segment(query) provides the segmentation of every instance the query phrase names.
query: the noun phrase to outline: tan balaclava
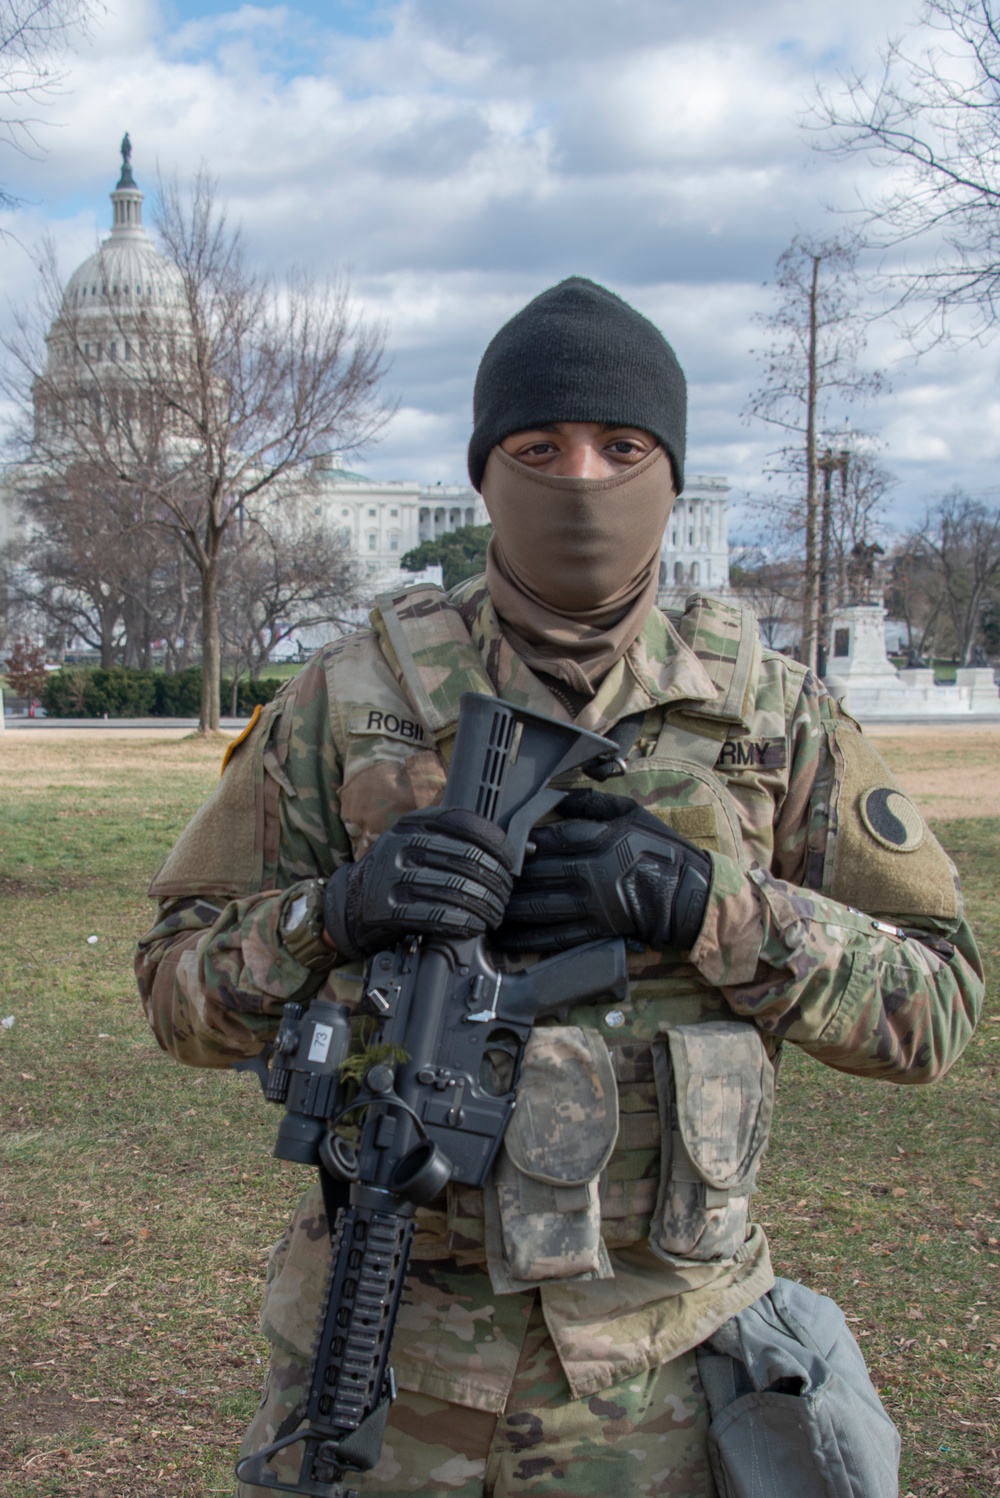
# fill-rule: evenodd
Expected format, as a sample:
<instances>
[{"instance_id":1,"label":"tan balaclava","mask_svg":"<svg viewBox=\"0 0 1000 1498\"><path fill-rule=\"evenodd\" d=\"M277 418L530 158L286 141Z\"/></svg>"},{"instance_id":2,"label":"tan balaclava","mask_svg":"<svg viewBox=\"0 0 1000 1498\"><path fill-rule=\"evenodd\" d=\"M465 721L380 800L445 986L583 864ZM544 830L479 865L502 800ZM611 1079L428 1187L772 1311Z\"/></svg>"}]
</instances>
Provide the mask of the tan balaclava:
<instances>
[{"instance_id":1,"label":"tan balaclava","mask_svg":"<svg viewBox=\"0 0 1000 1498\"><path fill-rule=\"evenodd\" d=\"M489 457L481 490L494 530L487 553L487 584L503 628L515 649L528 664L562 679L576 691L591 696L598 682L636 639L654 602L659 580L660 541L675 497L669 458L659 447L639 463L607 478L594 479L554 476L532 471L496 446Z\"/></svg>"},{"instance_id":2,"label":"tan balaclava","mask_svg":"<svg viewBox=\"0 0 1000 1498\"><path fill-rule=\"evenodd\" d=\"M676 494L682 489L687 385L674 353L657 328L609 290L574 277L540 295L498 331L481 360L474 394L474 430L469 449L469 475L481 491L494 528L487 556L487 584L506 636L528 665L562 679L578 693L591 697L601 679L636 639L653 604L658 583L660 541ZM639 463L602 480L544 475L518 462L498 446L509 434L563 422L584 422L636 428L650 433L662 445Z\"/></svg>"}]
</instances>

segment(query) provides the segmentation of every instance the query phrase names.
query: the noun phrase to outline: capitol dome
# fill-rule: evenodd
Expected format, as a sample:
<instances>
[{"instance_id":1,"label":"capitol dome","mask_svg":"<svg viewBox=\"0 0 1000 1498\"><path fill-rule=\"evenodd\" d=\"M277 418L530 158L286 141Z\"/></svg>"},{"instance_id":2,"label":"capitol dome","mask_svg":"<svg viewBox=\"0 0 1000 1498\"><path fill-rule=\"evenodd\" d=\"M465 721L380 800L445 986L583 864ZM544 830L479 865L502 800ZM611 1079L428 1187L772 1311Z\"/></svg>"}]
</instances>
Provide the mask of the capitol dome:
<instances>
[{"instance_id":1,"label":"capitol dome","mask_svg":"<svg viewBox=\"0 0 1000 1498\"><path fill-rule=\"evenodd\" d=\"M134 181L131 166L131 144L127 133L122 142L122 171L116 187L110 195L113 207L113 223L110 235L101 243L100 248L77 268L64 288L62 313L50 336L50 347L57 358L69 352L60 348L72 328L71 343L86 337L106 335L102 342L95 342L93 350L114 358L117 352L112 336L117 328L127 333L130 315L175 315L183 305L183 281L179 270L157 250L142 224L143 194Z\"/></svg>"}]
</instances>

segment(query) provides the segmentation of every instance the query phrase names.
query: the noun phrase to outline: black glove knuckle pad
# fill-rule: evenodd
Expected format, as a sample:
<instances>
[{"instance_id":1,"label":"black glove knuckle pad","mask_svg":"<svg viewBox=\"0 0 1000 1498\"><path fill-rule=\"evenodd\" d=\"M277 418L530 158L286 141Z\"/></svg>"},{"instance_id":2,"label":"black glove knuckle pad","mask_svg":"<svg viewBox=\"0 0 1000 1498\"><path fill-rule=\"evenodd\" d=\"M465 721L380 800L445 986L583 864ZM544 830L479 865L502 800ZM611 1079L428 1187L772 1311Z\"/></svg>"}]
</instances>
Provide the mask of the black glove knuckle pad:
<instances>
[{"instance_id":1,"label":"black glove knuckle pad","mask_svg":"<svg viewBox=\"0 0 1000 1498\"><path fill-rule=\"evenodd\" d=\"M325 905L326 928L342 956L354 957L410 934L478 935L500 924L511 890L510 857L503 829L470 812L432 808L406 814L382 835L361 861L344 867L328 881Z\"/></svg>"},{"instance_id":2,"label":"black glove knuckle pad","mask_svg":"<svg viewBox=\"0 0 1000 1498\"><path fill-rule=\"evenodd\" d=\"M687 950L695 943L703 919L711 881L710 856L674 833L645 809L622 797L584 790L567 795L560 808L570 820L535 830L535 849L516 884L498 940L513 950L550 950L603 936L620 935L659 949L671 947Z\"/></svg>"},{"instance_id":3,"label":"black glove knuckle pad","mask_svg":"<svg viewBox=\"0 0 1000 1498\"><path fill-rule=\"evenodd\" d=\"M508 866L480 848L448 836L427 835L400 844L396 863L400 869L439 870L455 878L477 881L503 899L510 890L511 880Z\"/></svg>"}]
</instances>

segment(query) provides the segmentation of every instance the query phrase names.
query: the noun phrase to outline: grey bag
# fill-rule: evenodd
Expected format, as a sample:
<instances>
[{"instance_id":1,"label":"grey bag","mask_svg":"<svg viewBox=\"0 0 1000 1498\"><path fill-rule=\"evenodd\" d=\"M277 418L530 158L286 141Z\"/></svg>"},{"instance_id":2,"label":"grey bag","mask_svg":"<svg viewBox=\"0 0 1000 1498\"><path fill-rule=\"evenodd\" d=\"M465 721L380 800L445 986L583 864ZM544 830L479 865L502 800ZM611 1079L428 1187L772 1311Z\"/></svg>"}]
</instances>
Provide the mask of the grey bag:
<instances>
[{"instance_id":1,"label":"grey bag","mask_svg":"<svg viewBox=\"0 0 1000 1498\"><path fill-rule=\"evenodd\" d=\"M898 1498L899 1436L872 1384L859 1347L836 1303L800 1284L779 1278L771 1292L725 1323L696 1353L710 1408L709 1454L720 1498Z\"/></svg>"}]
</instances>

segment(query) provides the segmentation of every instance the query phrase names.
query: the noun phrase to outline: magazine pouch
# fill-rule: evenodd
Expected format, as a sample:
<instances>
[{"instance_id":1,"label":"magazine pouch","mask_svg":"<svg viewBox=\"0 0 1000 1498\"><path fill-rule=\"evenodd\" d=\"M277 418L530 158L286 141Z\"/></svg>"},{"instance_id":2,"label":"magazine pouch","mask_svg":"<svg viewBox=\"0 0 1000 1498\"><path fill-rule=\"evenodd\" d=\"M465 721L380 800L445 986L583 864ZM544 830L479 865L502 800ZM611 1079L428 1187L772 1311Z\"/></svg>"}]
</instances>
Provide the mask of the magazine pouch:
<instances>
[{"instance_id":1,"label":"magazine pouch","mask_svg":"<svg viewBox=\"0 0 1000 1498\"><path fill-rule=\"evenodd\" d=\"M748 1226L749 1198L754 1186L757 1166L768 1139L774 1101L774 1070L757 1029L746 1022L714 1020L695 1024L661 1027L662 1038L653 1045L654 1071L662 1128L660 1184L649 1235L651 1249L668 1263L731 1263L740 1257Z\"/></svg>"},{"instance_id":2,"label":"magazine pouch","mask_svg":"<svg viewBox=\"0 0 1000 1498\"><path fill-rule=\"evenodd\" d=\"M491 1280L496 1293L520 1291L550 1280L610 1278L613 1272L600 1233L599 1177L613 1150L618 1132L618 1101L611 1057L598 1031L573 1025L536 1028L527 1045L517 1089L517 1101L494 1171L493 1180L484 1193L486 1245Z\"/></svg>"}]
</instances>

